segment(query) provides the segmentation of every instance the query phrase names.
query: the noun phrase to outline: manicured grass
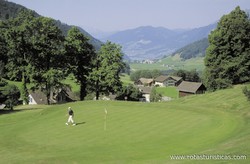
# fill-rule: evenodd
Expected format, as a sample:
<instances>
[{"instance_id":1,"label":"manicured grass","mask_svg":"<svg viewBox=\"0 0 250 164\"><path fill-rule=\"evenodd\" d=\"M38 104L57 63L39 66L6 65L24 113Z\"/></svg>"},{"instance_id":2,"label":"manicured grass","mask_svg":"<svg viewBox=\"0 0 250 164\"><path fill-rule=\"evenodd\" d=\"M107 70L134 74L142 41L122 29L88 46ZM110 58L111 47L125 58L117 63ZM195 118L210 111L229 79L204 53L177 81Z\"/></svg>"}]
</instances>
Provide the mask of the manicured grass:
<instances>
[{"instance_id":1,"label":"manicured grass","mask_svg":"<svg viewBox=\"0 0 250 164\"><path fill-rule=\"evenodd\" d=\"M215 92L203 95L187 97L165 103L145 103L110 101L89 101L49 106L22 106L18 107L19 112L0 115L0 145L1 163L113 163L194 163L194 160L181 160L175 161L170 159L170 155L216 154L225 155L250 155L250 131L249 127L250 119L249 103L246 99L241 90L242 86L236 86L235 88ZM71 106L75 112L75 119L78 124L77 126L65 126L66 118L67 106ZM106 132L104 129L104 108L108 110ZM231 161L214 161L219 163L226 162L249 163L249 159L245 160ZM211 160L205 161L203 160L196 163L204 162L211 163Z\"/></svg>"}]
</instances>

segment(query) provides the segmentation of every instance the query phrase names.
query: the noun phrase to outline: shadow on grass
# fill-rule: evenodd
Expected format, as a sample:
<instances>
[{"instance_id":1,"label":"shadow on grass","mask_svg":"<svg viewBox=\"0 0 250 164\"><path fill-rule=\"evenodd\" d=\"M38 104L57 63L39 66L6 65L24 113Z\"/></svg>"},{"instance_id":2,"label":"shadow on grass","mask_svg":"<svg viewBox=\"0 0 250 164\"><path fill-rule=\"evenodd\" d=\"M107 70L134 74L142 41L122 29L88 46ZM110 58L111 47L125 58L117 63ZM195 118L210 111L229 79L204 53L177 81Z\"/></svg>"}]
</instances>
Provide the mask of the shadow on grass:
<instances>
[{"instance_id":1,"label":"shadow on grass","mask_svg":"<svg viewBox=\"0 0 250 164\"><path fill-rule=\"evenodd\" d=\"M25 108L23 109L16 109L12 110L8 109L1 109L0 111L0 115L5 114L10 114L14 113L19 112L30 110L37 110L42 108Z\"/></svg>"},{"instance_id":2,"label":"shadow on grass","mask_svg":"<svg viewBox=\"0 0 250 164\"><path fill-rule=\"evenodd\" d=\"M76 123L76 125L81 125L87 123L85 122L78 122L80 123Z\"/></svg>"},{"instance_id":3,"label":"shadow on grass","mask_svg":"<svg viewBox=\"0 0 250 164\"><path fill-rule=\"evenodd\" d=\"M10 114L22 111L20 110L0 110L0 115L5 114Z\"/></svg>"}]
</instances>

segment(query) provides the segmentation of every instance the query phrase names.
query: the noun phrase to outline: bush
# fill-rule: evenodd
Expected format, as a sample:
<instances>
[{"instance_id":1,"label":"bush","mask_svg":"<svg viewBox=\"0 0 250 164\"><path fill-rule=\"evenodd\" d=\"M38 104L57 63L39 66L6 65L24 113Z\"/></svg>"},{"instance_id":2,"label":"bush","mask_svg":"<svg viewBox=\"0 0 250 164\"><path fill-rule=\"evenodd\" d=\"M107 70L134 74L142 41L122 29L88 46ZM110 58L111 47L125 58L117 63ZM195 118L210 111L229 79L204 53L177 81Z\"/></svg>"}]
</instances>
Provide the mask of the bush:
<instances>
[{"instance_id":1,"label":"bush","mask_svg":"<svg viewBox=\"0 0 250 164\"><path fill-rule=\"evenodd\" d=\"M158 102L162 99L162 95L158 93L157 92L155 87L154 87L151 92L150 95L150 102Z\"/></svg>"},{"instance_id":2,"label":"bush","mask_svg":"<svg viewBox=\"0 0 250 164\"><path fill-rule=\"evenodd\" d=\"M17 86L16 86L12 84L8 84L3 88L2 93L5 98L6 96L6 101L4 102L8 108L11 108L9 109L13 110L13 107L16 105L18 105L19 101L18 101L20 97L20 92Z\"/></svg>"},{"instance_id":3,"label":"bush","mask_svg":"<svg viewBox=\"0 0 250 164\"><path fill-rule=\"evenodd\" d=\"M243 93L244 93L248 100L249 102L250 100L250 90L246 85L243 89Z\"/></svg>"}]
</instances>

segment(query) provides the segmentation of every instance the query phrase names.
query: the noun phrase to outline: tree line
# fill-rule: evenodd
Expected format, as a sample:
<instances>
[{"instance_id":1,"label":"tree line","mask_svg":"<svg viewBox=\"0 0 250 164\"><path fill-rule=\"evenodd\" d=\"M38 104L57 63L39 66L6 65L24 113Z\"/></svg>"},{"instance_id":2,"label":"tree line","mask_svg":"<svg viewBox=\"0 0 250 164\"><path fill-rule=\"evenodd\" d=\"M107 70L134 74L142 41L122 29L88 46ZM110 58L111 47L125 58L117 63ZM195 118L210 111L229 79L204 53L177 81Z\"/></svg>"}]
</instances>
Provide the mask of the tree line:
<instances>
[{"instance_id":1,"label":"tree line","mask_svg":"<svg viewBox=\"0 0 250 164\"><path fill-rule=\"evenodd\" d=\"M195 70L190 70L190 71L179 69L181 70L174 70L169 73L169 72L162 71L158 70L139 70L135 71L130 74L130 80L136 82L134 81L138 81L141 78L149 78L154 79L161 75L169 75L181 77L184 81L197 82L201 82L201 79L199 73Z\"/></svg>"},{"instance_id":2,"label":"tree line","mask_svg":"<svg viewBox=\"0 0 250 164\"><path fill-rule=\"evenodd\" d=\"M65 37L60 29L56 25L53 19L45 17L37 17L33 11L27 10L21 10L17 17L8 19L0 22L0 55L1 77L11 80L22 81L21 97L27 105L28 101L28 91L27 84L32 84L32 90L39 89L44 92L47 98L47 103L51 104L50 100L52 93L66 86L61 82L70 74L73 74L80 86L80 100L84 100L88 92L95 92L96 98L98 99L100 94L113 93L117 91L121 85L119 74L125 65L122 59L123 55L121 51L121 46L115 44L108 41L97 51L88 41L89 40L77 27L72 27Z\"/></svg>"}]
</instances>

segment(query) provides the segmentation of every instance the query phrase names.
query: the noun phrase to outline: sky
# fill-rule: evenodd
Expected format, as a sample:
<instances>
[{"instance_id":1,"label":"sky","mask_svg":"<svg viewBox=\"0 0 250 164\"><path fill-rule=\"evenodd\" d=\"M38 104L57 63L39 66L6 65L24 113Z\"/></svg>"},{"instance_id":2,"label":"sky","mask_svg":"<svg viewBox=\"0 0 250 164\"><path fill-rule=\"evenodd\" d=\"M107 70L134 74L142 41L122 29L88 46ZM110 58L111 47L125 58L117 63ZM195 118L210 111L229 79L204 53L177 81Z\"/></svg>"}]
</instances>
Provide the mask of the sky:
<instances>
[{"instance_id":1,"label":"sky","mask_svg":"<svg viewBox=\"0 0 250 164\"><path fill-rule=\"evenodd\" d=\"M76 25L81 27L90 33L96 31L105 31L103 32L120 31L135 28L141 26L145 26L164 27L170 29L182 29L202 27L216 22L224 15L229 13L236 8L234 7L240 6L242 10L250 9L250 0L7 0L19 4L36 11L39 15L50 17L70 25Z\"/></svg>"}]
</instances>

